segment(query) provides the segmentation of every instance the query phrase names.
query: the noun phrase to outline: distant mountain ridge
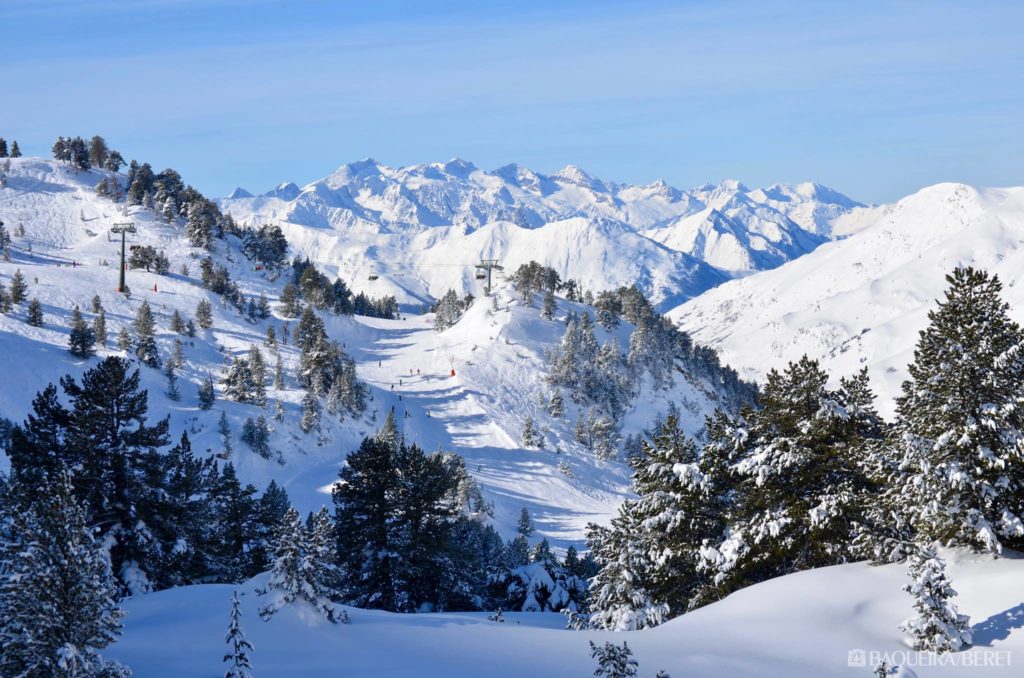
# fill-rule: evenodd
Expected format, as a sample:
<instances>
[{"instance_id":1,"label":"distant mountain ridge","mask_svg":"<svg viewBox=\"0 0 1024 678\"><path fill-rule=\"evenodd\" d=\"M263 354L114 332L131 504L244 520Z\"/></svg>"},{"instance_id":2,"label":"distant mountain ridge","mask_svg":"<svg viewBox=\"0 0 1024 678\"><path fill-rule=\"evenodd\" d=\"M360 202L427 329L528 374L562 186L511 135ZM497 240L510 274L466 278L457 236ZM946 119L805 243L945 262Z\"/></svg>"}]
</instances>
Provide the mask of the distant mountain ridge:
<instances>
[{"instance_id":1,"label":"distant mountain ridge","mask_svg":"<svg viewBox=\"0 0 1024 678\"><path fill-rule=\"evenodd\" d=\"M534 258L596 291L636 281L654 300L666 306L692 297L728 279L771 268L811 251L829 239L835 220L865 206L820 184L779 184L753 190L732 179L683 191L660 181L645 185L622 184L598 179L573 164L547 175L513 163L487 172L462 159L392 168L370 158L343 165L326 177L300 188L289 182L256 197L240 188L219 204L242 224L281 223L292 243L321 265L343 267L357 278L374 276L403 302L424 301L452 287L473 291L472 276L427 269L411 252L450 251L449 264L470 267L481 256L497 258L514 266ZM596 261L577 257L581 239L586 240ZM463 239L478 232L474 245L469 252Z\"/></svg>"}]
</instances>

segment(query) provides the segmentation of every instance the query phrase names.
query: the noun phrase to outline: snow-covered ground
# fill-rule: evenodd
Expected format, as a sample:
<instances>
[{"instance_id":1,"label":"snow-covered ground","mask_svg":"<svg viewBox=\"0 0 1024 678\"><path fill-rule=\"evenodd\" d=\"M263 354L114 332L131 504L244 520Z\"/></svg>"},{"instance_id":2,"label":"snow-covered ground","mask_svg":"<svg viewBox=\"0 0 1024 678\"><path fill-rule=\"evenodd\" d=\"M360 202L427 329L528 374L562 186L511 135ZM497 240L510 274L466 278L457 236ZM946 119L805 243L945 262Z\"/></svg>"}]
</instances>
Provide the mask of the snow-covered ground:
<instances>
[{"instance_id":1,"label":"snow-covered ground","mask_svg":"<svg viewBox=\"0 0 1024 678\"><path fill-rule=\"evenodd\" d=\"M1015 320L1024 320L1024 288L1018 283L1024 270L1024 188L980 189L960 184L940 184L920 191L884 208L863 210L840 221L839 226L847 235L781 267L722 285L668 313L697 340L718 348L724 360L748 378L759 379L771 368L779 368L805 354L820 360L835 380L868 366L882 413L890 414L919 333L927 325L927 314L947 287L945 276L957 266L974 266L998 275L1004 284L1003 295Z\"/></svg>"},{"instance_id":2,"label":"snow-covered ground","mask_svg":"<svg viewBox=\"0 0 1024 678\"><path fill-rule=\"evenodd\" d=\"M872 676L872 665L856 665L860 649L869 663L872 653L909 666L920 678L984 676L1007 678L1021 675L1024 649L1024 560L950 552L945 555L960 611L971 616L975 646L961 652L937 657L909 650L897 626L912 614L911 597L900 590L907 580L903 565L875 567L862 563L818 569L786 576L744 589L723 600L652 629L627 633L567 631L559 614L507 614L504 625L488 620L488 613L397 614L348 608L352 623L334 626L303 607L286 609L265 623L256 615L261 602L255 591L262 576L242 585L243 626L255 647L252 657L257 676L433 676L498 678L588 676L594 671L587 641L628 643L638 661L641 676L652 676L661 668L676 678L789 678L862 677ZM125 636L106 654L130 665L139 676L218 676L233 586L209 585L167 590L126 601Z\"/></svg>"}]
</instances>

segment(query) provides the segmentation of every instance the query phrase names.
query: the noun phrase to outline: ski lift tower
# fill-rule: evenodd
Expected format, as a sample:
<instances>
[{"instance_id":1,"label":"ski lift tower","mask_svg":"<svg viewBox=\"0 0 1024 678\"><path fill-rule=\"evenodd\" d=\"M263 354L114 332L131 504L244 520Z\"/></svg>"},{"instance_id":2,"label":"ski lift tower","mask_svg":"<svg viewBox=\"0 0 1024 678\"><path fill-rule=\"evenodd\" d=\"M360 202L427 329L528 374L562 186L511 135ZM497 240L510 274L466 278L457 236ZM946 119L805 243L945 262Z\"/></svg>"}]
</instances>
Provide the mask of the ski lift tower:
<instances>
[{"instance_id":1,"label":"ski lift tower","mask_svg":"<svg viewBox=\"0 0 1024 678\"><path fill-rule=\"evenodd\" d=\"M485 294L490 295L492 288L492 270L504 270L502 266L499 265L497 259L482 259L480 263L474 266L475 268L486 272L487 282L485 289Z\"/></svg>"},{"instance_id":2,"label":"ski lift tower","mask_svg":"<svg viewBox=\"0 0 1024 678\"><path fill-rule=\"evenodd\" d=\"M110 234L120 234L121 238L119 282L118 289L118 293L124 293L126 288L125 276L126 272L125 246L127 233L135 234L137 231L133 222L122 222L114 224L109 230L108 240L115 240L110 237Z\"/></svg>"}]
</instances>

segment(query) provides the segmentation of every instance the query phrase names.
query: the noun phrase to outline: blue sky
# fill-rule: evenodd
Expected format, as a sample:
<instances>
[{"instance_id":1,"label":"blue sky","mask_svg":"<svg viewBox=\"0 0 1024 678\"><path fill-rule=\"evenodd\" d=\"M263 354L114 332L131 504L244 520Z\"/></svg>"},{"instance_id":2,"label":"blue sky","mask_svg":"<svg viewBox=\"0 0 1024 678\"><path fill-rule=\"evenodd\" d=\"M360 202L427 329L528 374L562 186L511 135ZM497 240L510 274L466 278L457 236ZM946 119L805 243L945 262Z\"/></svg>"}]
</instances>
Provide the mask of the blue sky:
<instances>
[{"instance_id":1,"label":"blue sky","mask_svg":"<svg viewBox=\"0 0 1024 678\"><path fill-rule=\"evenodd\" d=\"M307 183L343 163L369 156L393 166L463 157L488 170L511 161L548 172L571 163L609 180L646 183L661 178L682 188L730 177L758 186L778 181L818 180L863 201L890 201L930 183L953 180L982 185L1024 185L1024 2L615 2L591 1L361 2L234 0L0 0L0 136L18 139L26 154L47 154L55 135L103 135L126 156L177 170L208 195L224 195L237 185L261 192L284 180Z\"/></svg>"}]
</instances>

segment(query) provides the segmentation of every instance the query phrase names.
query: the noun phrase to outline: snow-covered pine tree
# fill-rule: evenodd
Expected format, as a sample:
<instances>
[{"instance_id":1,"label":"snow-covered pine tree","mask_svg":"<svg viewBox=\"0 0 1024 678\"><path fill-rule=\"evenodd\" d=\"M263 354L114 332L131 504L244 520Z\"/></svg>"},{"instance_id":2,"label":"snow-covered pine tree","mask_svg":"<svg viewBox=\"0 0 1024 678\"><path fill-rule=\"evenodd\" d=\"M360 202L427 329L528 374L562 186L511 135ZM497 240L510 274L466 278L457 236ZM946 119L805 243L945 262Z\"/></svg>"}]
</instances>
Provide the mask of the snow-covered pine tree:
<instances>
[{"instance_id":1,"label":"snow-covered pine tree","mask_svg":"<svg viewBox=\"0 0 1024 678\"><path fill-rule=\"evenodd\" d=\"M0 610L0 674L11 676L101 676L116 678L132 674L127 668L101 657L99 653L120 635L123 612L116 604L117 590L103 544L93 538L82 509L77 503L68 476L53 477L45 492L31 492L31 500L16 489L10 494L23 496L20 502L6 507L10 527L0 548Z\"/></svg>"},{"instance_id":2,"label":"snow-covered pine tree","mask_svg":"<svg viewBox=\"0 0 1024 678\"><path fill-rule=\"evenodd\" d=\"M186 235L192 246L209 249L212 244L213 235L212 220L205 204L198 202L193 202L188 204L187 220L185 230Z\"/></svg>"},{"instance_id":3,"label":"snow-covered pine tree","mask_svg":"<svg viewBox=\"0 0 1024 678\"><path fill-rule=\"evenodd\" d=\"M658 625L667 620L669 612L668 604L654 599L649 588L651 581L650 573L654 566L648 555L651 550L640 520L629 503L624 503L608 528L592 524L588 525L587 539L593 558L600 569L590 582L590 606L593 611L589 621L592 628L618 631L637 630Z\"/></svg>"},{"instance_id":4,"label":"snow-covered pine tree","mask_svg":"<svg viewBox=\"0 0 1024 678\"><path fill-rule=\"evenodd\" d=\"M127 326L122 325L120 330L118 330L118 348L122 353L126 353L131 350L131 333L128 332Z\"/></svg>"},{"instance_id":5,"label":"snow-covered pine tree","mask_svg":"<svg viewBox=\"0 0 1024 678\"><path fill-rule=\"evenodd\" d=\"M847 562L852 556L851 542L871 485L865 476L860 460L864 440L880 428L877 421L851 415L841 404L844 395L826 389L828 378L816 362L805 356L782 372L771 370L759 401L763 408L745 412L747 427L731 436L741 442L732 470L736 477L728 531L719 547L705 549L705 555L718 560L716 581L726 593L749 584L803 569Z\"/></svg>"},{"instance_id":6,"label":"snow-covered pine tree","mask_svg":"<svg viewBox=\"0 0 1024 678\"><path fill-rule=\"evenodd\" d=\"M200 409L206 411L211 409L215 400L215 393L213 381L211 376L208 373L206 377L200 385L198 391L198 405Z\"/></svg>"},{"instance_id":7,"label":"snow-covered pine tree","mask_svg":"<svg viewBox=\"0 0 1024 678\"><path fill-rule=\"evenodd\" d=\"M98 343L102 346L106 346L107 336L105 310L101 307L98 311L93 321L92 329L95 340Z\"/></svg>"},{"instance_id":8,"label":"snow-covered pine tree","mask_svg":"<svg viewBox=\"0 0 1024 678\"><path fill-rule=\"evenodd\" d=\"M228 667L223 678L252 678L252 666L249 654L254 650L253 645L246 639L241 623L240 600L236 589L232 595L229 629L224 640L228 647L228 652L224 655L223 662L228 663Z\"/></svg>"},{"instance_id":9,"label":"snow-covered pine tree","mask_svg":"<svg viewBox=\"0 0 1024 678\"><path fill-rule=\"evenodd\" d=\"M908 634L914 648L919 651L942 653L958 651L972 643L972 633L968 616L959 614L953 600L957 594L946 577L945 563L937 554L933 546L920 547L909 559L909 575L912 580L903 590L912 595L917 616L904 621L900 626L901 630Z\"/></svg>"},{"instance_id":10,"label":"snow-covered pine tree","mask_svg":"<svg viewBox=\"0 0 1024 678\"><path fill-rule=\"evenodd\" d=\"M598 666L593 675L598 678L637 678L638 662L632 658L632 652L625 641L621 647L607 641L602 648L591 641L590 645L592 658L597 660Z\"/></svg>"},{"instance_id":11,"label":"snow-covered pine tree","mask_svg":"<svg viewBox=\"0 0 1024 678\"><path fill-rule=\"evenodd\" d=\"M538 448L543 446L544 440L542 435L537 429L533 417L527 417L524 422L521 437L522 445L527 448Z\"/></svg>"},{"instance_id":12,"label":"snow-covered pine tree","mask_svg":"<svg viewBox=\"0 0 1024 678\"><path fill-rule=\"evenodd\" d=\"M629 508L640 521L652 566L648 571L649 589L654 598L668 604L671 613L677 615L690 610L703 602L700 590L711 584L707 575L697 568L701 552L707 543L717 541L723 533L728 507L726 497L729 487L728 471L717 460L711 438L702 455L680 427L677 414L672 413L652 432L651 441L641 441L641 454L633 459L633 490L639 498L630 501Z\"/></svg>"},{"instance_id":13,"label":"snow-covered pine tree","mask_svg":"<svg viewBox=\"0 0 1024 678\"><path fill-rule=\"evenodd\" d=\"M321 414L321 409L319 399L313 391L306 391L302 401L302 416L300 422L300 428L304 433L308 433L314 429L318 430L320 426Z\"/></svg>"},{"instance_id":14,"label":"snow-covered pine tree","mask_svg":"<svg viewBox=\"0 0 1024 678\"><path fill-rule=\"evenodd\" d=\"M248 355L248 361L252 376L252 402L261 406L266 404L266 392L265 388L266 378L266 368L262 353L256 344L251 344Z\"/></svg>"},{"instance_id":15,"label":"snow-covered pine tree","mask_svg":"<svg viewBox=\"0 0 1024 678\"><path fill-rule=\"evenodd\" d=\"M541 317L548 320L552 320L557 309L557 303L553 291L549 290L544 291L543 299Z\"/></svg>"},{"instance_id":16,"label":"snow-covered pine tree","mask_svg":"<svg viewBox=\"0 0 1024 678\"><path fill-rule=\"evenodd\" d=\"M205 329L209 329L213 326L212 311L212 307L210 303L207 299L201 299L197 305L195 313L195 319L200 328Z\"/></svg>"},{"instance_id":17,"label":"snow-covered pine tree","mask_svg":"<svg viewBox=\"0 0 1024 678\"><path fill-rule=\"evenodd\" d=\"M72 311L69 338L69 352L74 356L80 358L88 358L95 354L94 346L95 342L95 336L92 329L84 320L78 306L75 306Z\"/></svg>"},{"instance_id":18,"label":"snow-covered pine tree","mask_svg":"<svg viewBox=\"0 0 1024 678\"><path fill-rule=\"evenodd\" d=\"M224 449L223 456L227 457L232 452L231 435L231 428L225 412L221 410L218 422L218 432L221 438Z\"/></svg>"},{"instance_id":19,"label":"snow-covered pine tree","mask_svg":"<svg viewBox=\"0 0 1024 678\"><path fill-rule=\"evenodd\" d=\"M135 353L139 360L148 367L159 368L160 364L159 351L154 337L155 325L150 307L147 301L143 301L138 311L134 322L135 336Z\"/></svg>"},{"instance_id":20,"label":"snow-covered pine tree","mask_svg":"<svg viewBox=\"0 0 1024 678\"><path fill-rule=\"evenodd\" d=\"M298 287L293 283L289 282L284 287L280 296L280 301L281 305L280 310L282 315L287 318L294 318L299 316L301 312L301 307Z\"/></svg>"},{"instance_id":21,"label":"snow-covered pine tree","mask_svg":"<svg viewBox=\"0 0 1024 678\"><path fill-rule=\"evenodd\" d=\"M886 494L898 517L917 531L919 541L998 552L1005 546L1016 549L1024 548L1024 391L1024 332L1008 315L1008 306L1000 297L1002 286L997 277L973 268L959 268L947 277L949 285L944 298L929 314L929 326L921 332L909 370L910 375L897 402L897 414L891 444L900 451L900 473Z\"/></svg>"},{"instance_id":22,"label":"snow-covered pine tree","mask_svg":"<svg viewBox=\"0 0 1024 678\"><path fill-rule=\"evenodd\" d=\"M225 395L228 399L243 403L255 402L255 384L249 360L241 357L236 357L232 361L221 380Z\"/></svg>"},{"instance_id":23,"label":"snow-covered pine tree","mask_svg":"<svg viewBox=\"0 0 1024 678\"><path fill-rule=\"evenodd\" d=\"M274 380L273 384L274 388L279 390L284 388L284 379L283 374L284 374L282 357L279 351L276 355L275 365Z\"/></svg>"},{"instance_id":24,"label":"snow-covered pine tree","mask_svg":"<svg viewBox=\"0 0 1024 678\"><path fill-rule=\"evenodd\" d=\"M330 600L329 584L333 572L329 555L331 524L325 509L314 515L310 528L304 527L300 516L294 508L290 508L283 517L275 537L274 560L269 581L266 587L260 590L259 594L268 598L267 602L259 611L261 617L266 621L287 605L302 601L315 609L331 622L337 623L347 621L347 615Z\"/></svg>"},{"instance_id":25,"label":"snow-covered pine tree","mask_svg":"<svg viewBox=\"0 0 1024 678\"><path fill-rule=\"evenodd\" d=\"M249 554L250 566L253 572L262 572L271 568L275 534L285 514L290 507L287 491L272 480L258 501L253 529L253 539L250 545Z\"/></svg>"},{"instance_id":26,"label":"snow-covered pine tree","mask_svg":"<svg viewBox=\"0 0 1024 678\"><path fill-rule=\"evenodd\" d=\"M44 318L41 305L38 298L33 298L28 307L26 321L28 325L36 327L42 327L44 323Z\"/></svg>"},{"instance_id":27,"label":"snow-covered pine tree","mask_svg":"<svg viewBox=\"0 0 1024 678\"><path fill-rule=\"evenodd\" d=\"M561 419L564 415L565 409L564 399L560 389L556 388L552 394L548 404L548 411L551 416L557 419Z\"/></svg>"},{"instance_id":28,"label":"snow-covered pine tree","mask_svg":"<svg viewBox=\"0 0 1024 678\"><path fill-rule=\"evenodd\" d=\"M184 332L185 326L184 320L179 311L175 308L170 321L170 331L180 334Z\"/></svg>"},{"instance_id":29,"label":"snow-covered pine tree","mask_svg":"<svg viewBox=\"0 0 1024 678\"><path fill-rule=\"evenodd\" d=\"M167 384L165 394L169 400L175 402L180 401L181 395L175 368L175 363L169 359L165 365L164 372Z\"/></svg>"},{"instance_id":30,"label":"snow-covered pine tree","mask_svg":"<svg viewBox=\"0 0 1024 678\"><path fill-rule=\"evenodd\" d=\"M240 438L245 443L255 452L264 458L268 458L272 457L269 445L270 430L265 418L262 414L254 419L250 417L244 422L242 432Z\"/></svg>"},{"instance_id":31,"label":"snow-covered pine tree","mask_svg":"<svg viewBox=\"0 0 1024 678\"><path fill-rule=\"evenodd\" d=\"M21 304L27 297L28 286L23 275L19 269L17 269L11 280L10 287L10 296L13 304Z\"/></svg>"}]
</instances>

